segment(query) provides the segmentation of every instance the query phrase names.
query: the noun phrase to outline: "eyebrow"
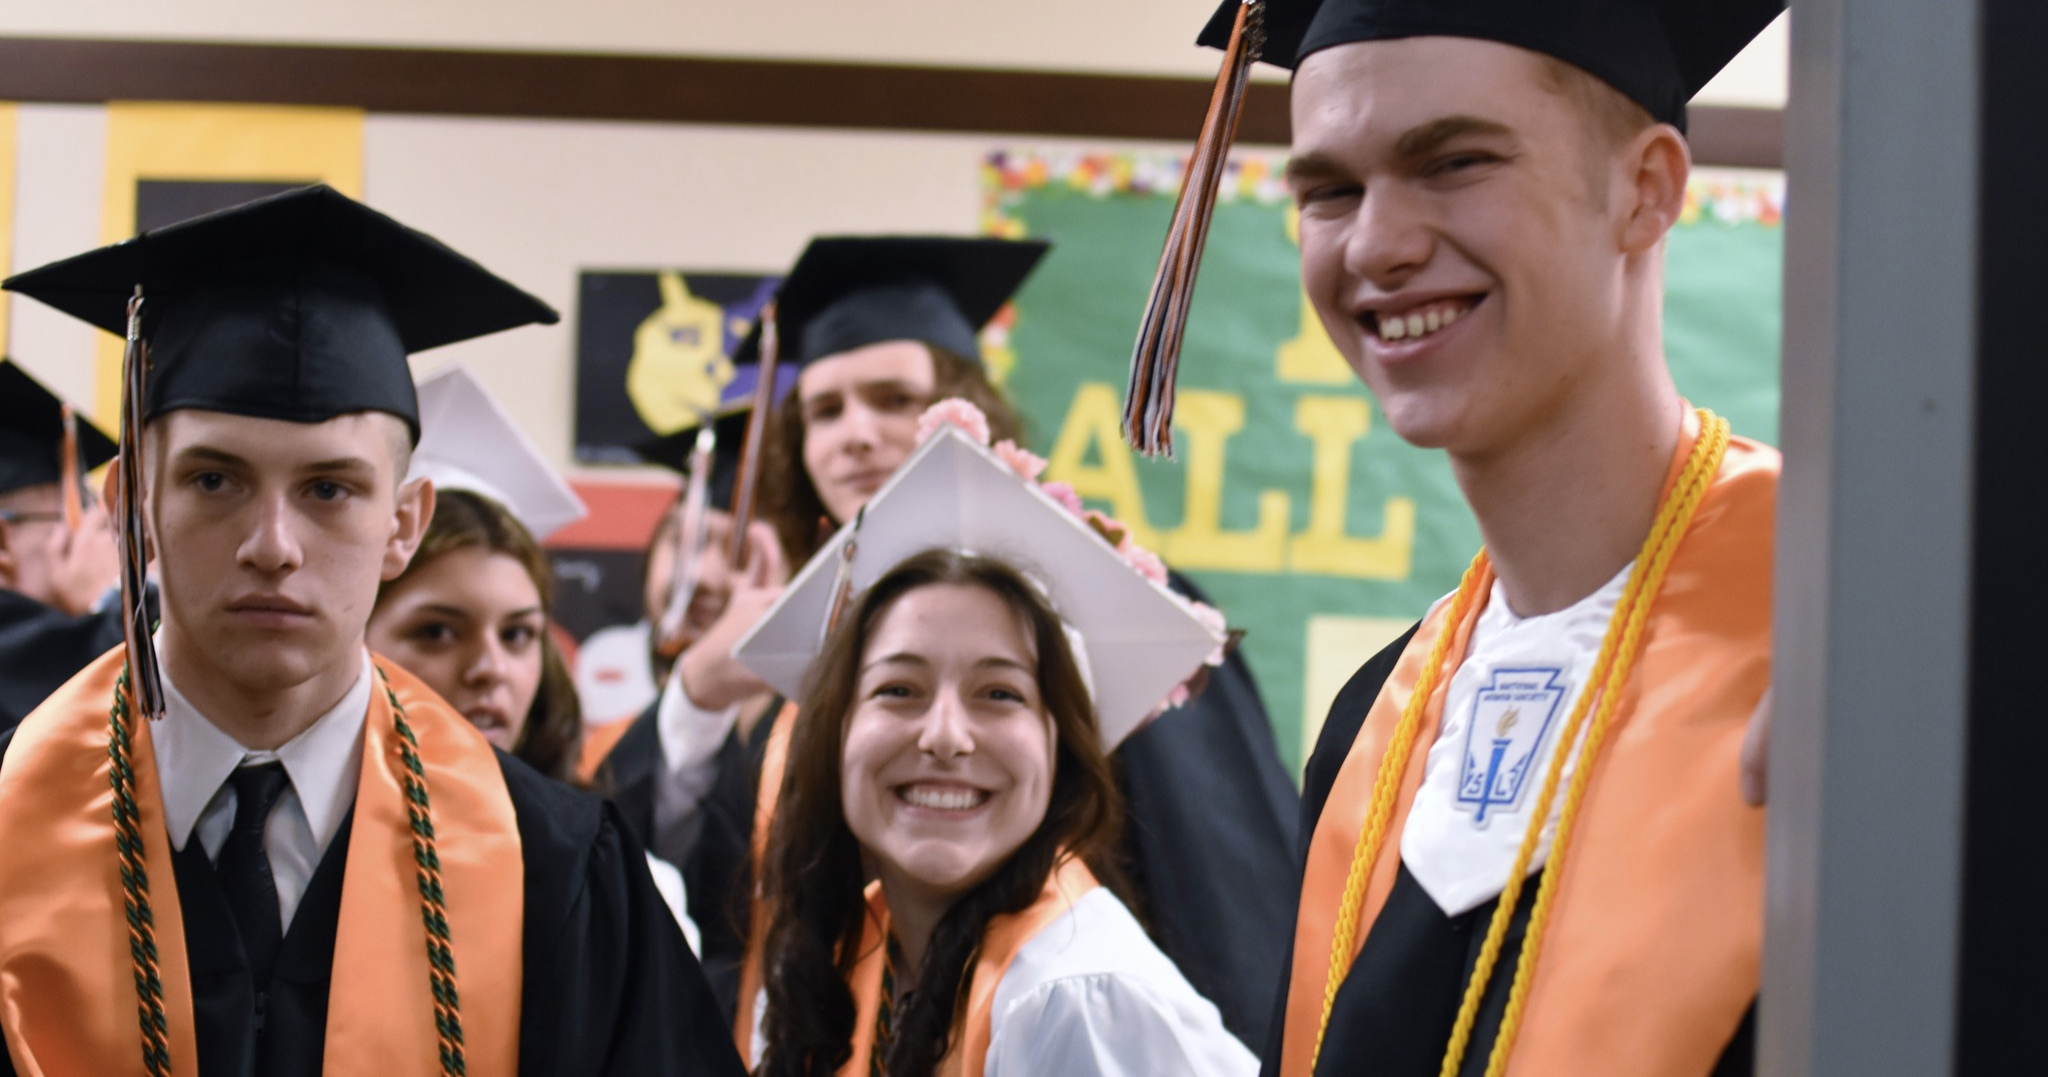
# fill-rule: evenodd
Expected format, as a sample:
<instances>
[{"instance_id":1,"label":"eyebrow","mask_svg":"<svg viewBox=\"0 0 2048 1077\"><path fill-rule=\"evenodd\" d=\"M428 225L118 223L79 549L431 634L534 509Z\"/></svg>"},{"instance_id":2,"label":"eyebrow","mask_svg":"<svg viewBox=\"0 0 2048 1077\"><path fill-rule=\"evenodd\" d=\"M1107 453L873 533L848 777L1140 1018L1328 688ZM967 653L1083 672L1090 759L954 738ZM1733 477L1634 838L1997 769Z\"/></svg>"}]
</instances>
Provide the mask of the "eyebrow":
<instances>
[{"instance_id":1,"label":"eyebrow","mask_svg":"<svg viewBox=\"0 0 2048 1077\"><path fill-rule=\"evenodd\" d=\"M252 465L248 459L220 448L206 445L196 445L180 450L176 458L182 462L205 462L247 469ZM346 456L313 462L299 469L303 474L330 474L340 472L375 472L375 465L364 457Z\"/></svg>"},{"instance_id":2,"label":"eyebrow","mask_svg":"<svg viewBox=\"0 0 2048 1077\"><path fill-rule=\"evenodd\" d=\"M850 386L834 386L802 397L803 402L807 403L817 400L844 395L849 389L857 394L895 388L918 392L927 390L911 381L900 378L879 378L855 382Z\"/></svg>"},{"instance_id":3,"label":"eyebrow","mask_svg":"<svg viewBox=\"0 0 2048 1077\"><path fill-rule=\"evenodd\" d=\"M1297 156L1290 156L1284 168L1283 180L1290 186L1300 186L1322 180L1340 177L1345 171L1332 156L1319 151L1311 151Z\"/></svg>"},{"instance_id":4,"label":"eyebrow","mask_svg":"<svg viewBox=\"0 0 2048 1077\"><path fill-rule=\"evenodd\" d=\"M930 661L922 656L906 652L900 652L880 657L862 666L860 672L864 673L878 666L894 663L927 667L931 665ZM989 656L979 660L974 664L976 668L1011 668L1027 673L1035 673L1027 664L1003 656Z\"/></svg>"},{"instance_id":5,"label":"eyebrow","mask_svg":"<svg viewBox=\"0 0 2048 1077\"><path fill-rule=\"evenodd\" d=\"M1411 159L1428 155L1453 140L1463 137L1513 137L1513 130L1500 122L1470 115L1458 114L1429 121L1403 132L1395 142L1395 153L1401 157Z\"/></svg>"}]
</instances>

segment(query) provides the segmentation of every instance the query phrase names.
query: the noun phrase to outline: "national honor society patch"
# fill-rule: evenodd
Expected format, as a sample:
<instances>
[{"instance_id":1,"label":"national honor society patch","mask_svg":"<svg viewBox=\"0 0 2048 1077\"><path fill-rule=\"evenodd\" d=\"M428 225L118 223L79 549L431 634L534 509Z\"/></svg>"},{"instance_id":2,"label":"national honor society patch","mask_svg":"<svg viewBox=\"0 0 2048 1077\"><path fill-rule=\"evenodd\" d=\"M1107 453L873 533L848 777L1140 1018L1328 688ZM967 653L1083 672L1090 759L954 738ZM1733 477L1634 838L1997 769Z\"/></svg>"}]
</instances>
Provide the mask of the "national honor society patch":
<instances>
[{"instance_id":1,"label":"national honor society patch","mask_svg":"<svg viewBox=\"0 0 2048 1077\"><path fill-rule=\"evenodd\" d=\"M1494 809L1515 810L1524 793L1542 747L1569 686L1560 682L1565 670L1560 666L1494 669L1490 681L1476 692L1471 722L1468 726L1456 810L1473 812L1473 826L1484 827Z\"/></svg>"}]
</instances>

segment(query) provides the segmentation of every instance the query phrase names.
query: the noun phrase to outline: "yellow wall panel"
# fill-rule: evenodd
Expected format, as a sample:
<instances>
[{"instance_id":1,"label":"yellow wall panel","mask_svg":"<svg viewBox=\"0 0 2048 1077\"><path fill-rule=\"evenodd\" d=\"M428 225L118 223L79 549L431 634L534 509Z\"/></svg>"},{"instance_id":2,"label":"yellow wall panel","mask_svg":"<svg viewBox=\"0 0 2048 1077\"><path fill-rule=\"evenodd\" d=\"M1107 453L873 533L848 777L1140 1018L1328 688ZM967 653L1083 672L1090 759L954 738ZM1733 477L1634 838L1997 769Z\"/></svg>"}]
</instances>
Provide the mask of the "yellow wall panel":
<instances>
[{"instance_id":1,"label":"yellow wall panel","mask_svg":"<svg viewBox=\"0 0 2048 1077\"><path fill-rule=\"evenodd\" d=\"M102 219L102 240L111 244L135 233L137 183L142 180L324 182L353 198L362 196L364 114L360 110L274 106L199 105L151 102L115 102L108 106L106 177ZM122 343L110 335L99 340L96 368L95 415L109 422L118 411Z\"/></svg>"}]
</instances>

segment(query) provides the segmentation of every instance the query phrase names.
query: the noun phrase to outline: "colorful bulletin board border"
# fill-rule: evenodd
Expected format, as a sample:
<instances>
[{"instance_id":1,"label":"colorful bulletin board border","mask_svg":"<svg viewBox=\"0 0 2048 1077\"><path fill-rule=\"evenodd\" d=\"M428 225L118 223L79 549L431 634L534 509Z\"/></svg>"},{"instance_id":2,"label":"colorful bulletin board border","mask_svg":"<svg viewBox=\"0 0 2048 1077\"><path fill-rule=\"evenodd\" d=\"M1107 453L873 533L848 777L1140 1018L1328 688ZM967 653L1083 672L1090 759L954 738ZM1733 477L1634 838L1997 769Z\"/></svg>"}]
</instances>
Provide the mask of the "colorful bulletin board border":
<instances>
[{"instance_id":1,"label":"colorful bulletin board border","mask_svg":"<svg viewBox=\"0 0 2048 1077\"><path fill-rule=\"evenodd\" d=\"M107 106L107 148L102 217L102 241L110 243L135 235L139 186L148 181L212 182L239 187L249 185L325 183L352 197L362 197L364 112L354 109L248 105L208 105L150 102L113 102ZM118 410L122 343L110 335L101 335L96 356L95 415L110 423Z\"/></svg>"}]
</instances>

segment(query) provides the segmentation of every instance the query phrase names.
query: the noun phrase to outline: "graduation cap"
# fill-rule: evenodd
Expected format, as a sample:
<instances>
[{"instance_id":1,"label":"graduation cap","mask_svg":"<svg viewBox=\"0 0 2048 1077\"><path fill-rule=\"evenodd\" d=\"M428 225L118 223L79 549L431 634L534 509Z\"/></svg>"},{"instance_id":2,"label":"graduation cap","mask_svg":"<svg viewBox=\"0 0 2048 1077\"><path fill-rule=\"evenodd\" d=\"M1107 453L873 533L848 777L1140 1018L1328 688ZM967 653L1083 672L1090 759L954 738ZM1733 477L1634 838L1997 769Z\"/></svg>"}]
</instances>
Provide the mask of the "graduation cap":
<instances>
[{"instance_id":1,"label":"graduation cap","mask_svg":"<svg viewBox=\"0 0 2048 1077\"><path fill-rule=\"evenodd\" d=\"M539 542L588 514L585 504L468 368L457 362L433 372L418 383L421 436L412 457L408 478L428 477L438 489L464 490L501 503Z\"/></svg>"},{"instance_id":2,"label":"graduation cap","mask_svg":"<svg viewBox=\"0 0 2048 1077\"><path fill-rule=\"evenodd\" d=\"M0 358L0 494L65 480L66 404L12 360ZM81 417L73 420L76 459L72 477L106 464L118 451L113 440Z\"/></svg>"},{"instance_id":3,"label":"graduation cap","mask_svg":"<svg viewBox=\"0 0 2048 1077\"><path fill-rule=\"evenodd\" d=\"M886 341L913 339L979 362L978 333L1016 292L1049 248L1049 241L935 236L835 236L813 238L777 292L775 309L783 362L796 369L835 354ZM751 363L759 356L761 324L758 319L733 356L736 363Z\"/></svg>"},{"instance_id":4,"label":"graduation cap","mask_svg":"<svg viewBox=\"0 0 2048 1077\"><path fill-rule=\"evenodd\" d=\"M1290 70L1311 53L1341 44L1418 36L1455 36L1497 41L1555 57L1600 78L1643 107L1655 119L1684 129L1686 103L1785 9L1785 0L1555 0L1546 4L1526 0L1265 0L1262 60ZM1203 46L1226 48L1241 1L1230 0L1217 10L1197 40Z\"/></svg>"},{"instance_id":5,"label":"graduation cap","mask_svg":"<svg viewBox=\"0 0 2048 1077\"><path fill-rule=\"evenodd\" d=\"M1162 701L1225 642L1221 634L1204 624L1185 600L1138 574L1099 533L957 428L947 425L922 445L865 506L860 523L843 528L793 580L779 600L735 648L735 657L785 696L797 699L805 673L821 647L844 561L852 589L862 591L903 560L929 549L944 547L1001 559L1039 583L1064 621L1080 638L1076 656L1091 682L1105 749L1113 748L1157 711Z\"/></svg>"},{"instance_id":6,"label":"graduation cap","mask_svg":"<svg viewBox=\"0 0 2048 1077\"><path fill-rule=\"evenodd\" d=\"M1423 36L1468 37L1510 44L1562 60L1601 79L1643 107L1655 119L1684 129L1686 103L1785 8L1782 0L1256 0L1225 0L1205 26L1197 42L1224 50L1225 59L1175 210L1132 357L1123 428L1131 445L1148 456L1171 452L1170 428L1179 353L1200 260L1230 145L1235 139L1249 67L1259 58L1290 69L1310 53L1346 43Z\"/></svg>"},{"instance_id":7,"label":"graduation cap","mask_svg":"<svg viewBox=\"0 0 2048 1077\"><path fill-rule=\"evenodd\" d=\"M444 245L323 185L290 191L158 229L0 281L0 288L20 292L124 338L117 533L122 554L123 624L136 710L151 721L163 717L166 703L145 598L142 432L147 420L187 407L309 424L360 411L383 411L400 417L418 442L418 407L407 354L517 326L558 321L555 311Z\"/></svg>"},{"instance_id":8,"label":"graduation cap","mask_svg":"<svg viewBox=\"0 0 2048 1077\"><path fill-rule=\"evenodd\" d=\"M150 345L141 420L183 407L298 422L317 422L356 411L384 411L401 417L418 437L419 423L408 354L530 323L553 324L559 317L551 308L451 248L325 186L312 185L192 219L16 275L0 284L118 335L127 334L127 305L138 289L145 299L140 334Z\"/></svg>"}]
</instances>

